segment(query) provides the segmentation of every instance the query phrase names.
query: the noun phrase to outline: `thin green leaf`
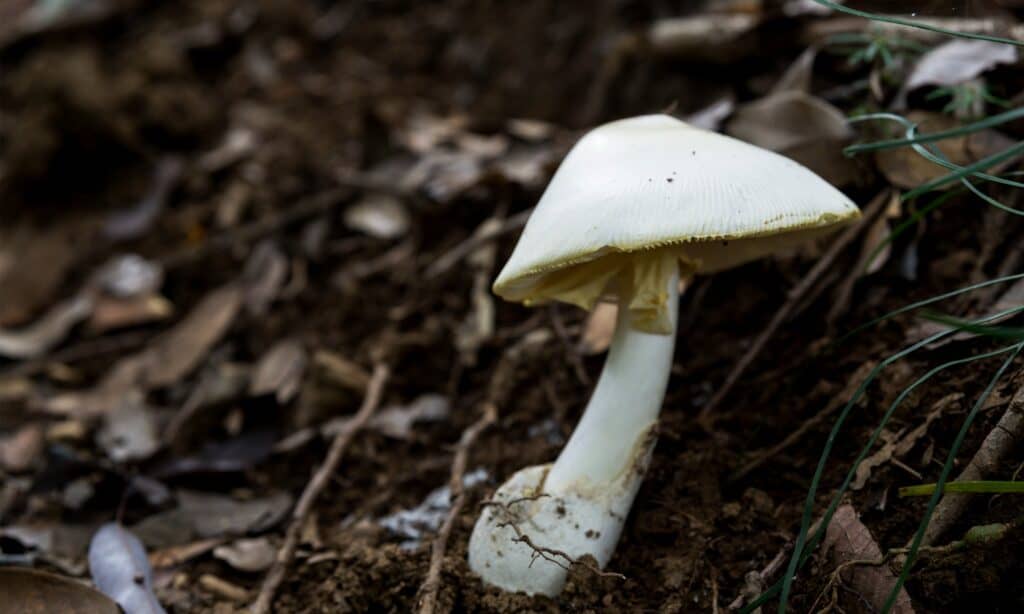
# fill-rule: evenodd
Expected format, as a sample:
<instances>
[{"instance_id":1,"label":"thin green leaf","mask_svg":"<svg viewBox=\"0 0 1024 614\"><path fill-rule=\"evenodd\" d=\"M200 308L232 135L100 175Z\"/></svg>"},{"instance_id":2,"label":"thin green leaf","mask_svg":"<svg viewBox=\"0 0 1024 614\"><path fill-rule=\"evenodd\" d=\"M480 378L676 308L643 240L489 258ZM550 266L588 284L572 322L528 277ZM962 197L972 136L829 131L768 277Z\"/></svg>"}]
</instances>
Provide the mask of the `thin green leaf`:
<instances>
[{"instance_id":1,"label":"thin green leaf","mask_svg":"<svg viewBox=\"0 0 1024 614\"><path fill-rule=\"evenodd\" d=\"M1004 481L954 481L944 485L942 492L991 494L1008 493L1024 493L1024 482ZM899 497L925 496L933 494L937 487L937 483L930 483L899 488Z\"/></svg>"},{"instance_id":2,"label":"thin green leaf","mask_svg":"<svg viewBox=\"0 0 1024 614\"><path fill-rule=\"evenodd\" d=\"M901 572L882 610L883 614L890 612L898 597L900 590L905 583L911 569L916 560L927 526L941 497L944 487L951 472L958 453L970 427L982 407L1005 372L1024 348L1024 344L1018 344L1007 349L1013 350L1000 367L972 408L958 433L948 454L923 518L914 537Z\"/></svg>"},{"instance_id":3,"label":"thin green leaf","mask_svg":"<svg viewBox=\"0 0 1024 614\"><path fill-rule=\"evenodd\" d=\"M1018 46L1024 46L1024 42L1012 39L982 34L960 32L911 20L858 10L826 0L815 0L817 3L839 12L870 19L876 21L895 24L962 38L1002 43Z\"/></svg>"},{"instance_id":4,"label":"thin green leaf","mask_svg":"<svg viewBox=\"0 0 1024 614\"><path fill-rule=\"evenodd\" d=\"M860 153L897 148L917 144L924 144L967 135L1023 118L1024 118L1024 106L1013 110L991 116L982 120L952 129L931 133L917 135L912 138L906 138L892 139L852 145L844 149L844 153L851 156Z\"/></svg>"}]
</instances>

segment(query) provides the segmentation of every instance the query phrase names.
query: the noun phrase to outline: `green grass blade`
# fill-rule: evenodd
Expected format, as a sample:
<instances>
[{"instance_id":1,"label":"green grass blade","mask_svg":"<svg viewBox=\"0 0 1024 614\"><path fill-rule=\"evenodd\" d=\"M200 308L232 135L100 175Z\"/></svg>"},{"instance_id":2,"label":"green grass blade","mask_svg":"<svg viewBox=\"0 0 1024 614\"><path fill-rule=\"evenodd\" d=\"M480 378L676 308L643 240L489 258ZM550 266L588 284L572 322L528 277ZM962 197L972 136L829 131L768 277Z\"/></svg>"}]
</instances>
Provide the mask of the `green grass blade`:
<instances>
[{"instance_id":1,"label":"green grass blade","mask_svg":"<svg viewBox=\"0 0 1024 614\"><path fill-rule=\"evenodd\" d=\"M966 135L1013 121L1024 118L1024 106L1013 110L991 116L982 120L952 129L931 133L917 135L911 138L892 139L852 145L843 150L846 155L897 148L917 144L924 144Z\"/></svg>"},{"instance_id":2,"label":"green grass blade","mask_svg":"<svg viewBox=\"0 0 1024 614\"><path fill-rule=\"evenodd\" d=\"M815 0L815 2L836 11L881 22L895 24L962 38L1002 43L1018 46L1024 46L1024 42L1002 37L980 34L960 32L911 20L858 10L835 3L829 0Z\"/></svg>"},{"instance_id":3,"label":"green grass blade","mask_svg":"<svg viewBox=\"0 0 1024 614\"><path fill-rule=\"evenodd\" d=\"M1024 482L1004 481L954 481L944 485L943 492L988 494L1011 493L1015 494L1024 493ZM899 497L923 496L932 495L938 487L936 483L903 487L899 488Z\"/></svg>"},{"instance_id":4,"label":"green grass blade","mask_svg":"<svg viewBox=\"0 0 1024 614\"><path fill-rule=\"evenodd\" d=\"M839 502L855 473L856 468L874 444L892 413L909 392L944 368L990 357L996 353L984 354L947 363L934 369L899 396L876 429L868 443L861 452L829 507L817 532L808 540L808 533L813 514L814 499L827 462L838 435L850 412L863 395L870 384L884 368L915 351L954 332L947 330L932 335L885 359L875 367L858 387L837 418L828 436L809 488L801 521L801 525L787 569L781 581L779 611L784 613L797 568L805 561L804 550L806 544L808 554L821 538ZM1022 311L1024 306L978 319L974 323L982 324L1005 315L1009 312ZM759 600L754 603L762 604L765 600Z\"/></svg>"},{"instance_id":5,"label":"green grass blade","mask_svg":"<svg viewBox=\"0 0 1024 614\"><path fill-rule=\"evenodd\" d=\"M1005 349L1013 350L1000 367L974 405L965 420L955 439L939 477L935 485L935 489L929 501L928 506L912 542L907 557L900 574L882 610L883 614L888 614L894 605L914 563L922 542L924 534L942 494L945 485L952 470L956 457L970 427L982 407L1007 369L1024 348L1024 344L1018 344Z\"/></svg>"},{"instance_id":6,"label":"green grass blade","mask_svg":"<svg viewBox=\"0 0 1024 614\"><path fill-rule=\"evenodd\" d=\"M938 302L950 298L975 290L990 286L1020 279L1024 279L1024 273L1020 273L988 280L922 300L892 311L857 327L836 341L837 346L854 335L874 325L897 316ZM1016 313L1024 308L1016 308L1010 312Z\"/></svg>"}]
</instances>

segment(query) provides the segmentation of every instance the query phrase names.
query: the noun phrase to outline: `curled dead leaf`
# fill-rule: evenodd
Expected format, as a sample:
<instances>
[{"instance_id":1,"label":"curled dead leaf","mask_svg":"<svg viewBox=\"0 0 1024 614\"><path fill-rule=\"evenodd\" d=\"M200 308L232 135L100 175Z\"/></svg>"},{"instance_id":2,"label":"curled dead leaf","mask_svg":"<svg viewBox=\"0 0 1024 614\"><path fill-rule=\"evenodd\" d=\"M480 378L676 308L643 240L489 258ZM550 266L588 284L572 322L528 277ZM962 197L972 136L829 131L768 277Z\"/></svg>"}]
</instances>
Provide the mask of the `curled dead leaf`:
<instances>
[{"instance_id":1,"label":"curled dead leaf","mask_svg":"<svg viewBox=\"0 0 1024 614\"><path fill-rule=\"evenodd\" d=\"M58 575L36 570L13 567L1 567L0 572L0 593L3 597L4 610L12 613L17 612L21 614L47 614L58 612L65 614L119 614L121 610L116 603L101 593L79 582ZM11 606L17 609L6 609Z\"/></svg>"},{"instance_id":2,"label":"curled dead leaf","mask_svg":"<svg viewBox=\"0 0 1024 614\"><path fill-rule=\"evenodd\" d=\"M771 95L740 107L726 125L726 133L737 138L784 155L804 165L834 185L844 185L854 180L857 174L855 162L844 155L842 150L853 134L845 116L840 110L821 99L799 91L786 91Z\"/></svg>"},{"instance_id":3,"label":"curled dead leaf","mask_svg":"<svg viewBox=\"0 0 1024 614\"><path fill-rule=\"evenodd\" d=\"M823 547L825 551L832 550L834 563L838 566L837 572L846 584L876 611L881 611L890 593L896 584L896 577L882 561L882 552L866 526L860 521L854 508L849 504L838 507L827 528ZM896 601L890 612L898 614L910 614L914 612L909 595L901 588Z\"/></svg>"},{"instance_id":4,"label":"curled dead leaf","mask_svg":"<svg viewBox=\"0 0 1024 614\"><path fill-rule=\"evenodd\" d=\"M875 157L879 169L890 183L901 188L910 189L947 174L949 170L926 159L909 147L905 147L876 152ZM947 139L933 143L953 164L967 165L1003 150L1014 144L1013 140L994 130L983 130L969 135ZM920 133L936 132L956 128L959 124L954 118L941 114L915 111L908 114L907 118L917 125ZM1008 161L987 171L996 174L1013 161ZM958 184L954 182L941 189L947 189Z\"/></svg>"},{"instance_id":5,"label":"curled dead leaf","mask_svg":"<svg viewBox=\"0 0 1024 614\"><path fill-rule=\"evenodd\" d=\"M302 344L295 340L285 340L276 344L262 356L254 371L250 385L249 394L255 396L274 394L278 404L285 404L293 398L299 389L306 366L307 356Z\"/></svg>"}]
</instances>

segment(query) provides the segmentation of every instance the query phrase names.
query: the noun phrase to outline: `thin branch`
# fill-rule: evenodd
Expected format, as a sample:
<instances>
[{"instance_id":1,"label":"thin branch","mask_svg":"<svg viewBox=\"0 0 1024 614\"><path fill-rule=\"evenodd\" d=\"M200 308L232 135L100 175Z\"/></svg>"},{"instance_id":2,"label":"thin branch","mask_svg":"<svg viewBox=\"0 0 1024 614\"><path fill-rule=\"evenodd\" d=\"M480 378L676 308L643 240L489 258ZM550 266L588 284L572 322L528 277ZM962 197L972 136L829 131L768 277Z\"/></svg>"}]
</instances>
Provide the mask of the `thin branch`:
<instances>
[{"instance_id":1,"label":"thin branch","mask_svg":"<svg viewBox=\"0 0 1024 614\"><path fill-rule=\"evenodd\" d=\"M1004 459L1024 437L1024 385L1020 385L1004 414L996 425L988 434L968 464L957 478L957 481L973 481L980 480L995 472ZM922 544L926 546L931 545L944 533L957 523L965 510L971 497L970 493L947 493L936 507L932 519L925 531Z\"/></svg>"},{"instance_id":2,"label":"thin branch","mask_svg":"<svg viewBox=\"0 0 1024 614\"><path fill-rule=\"evenodd\" d=\"M343 455L353 438L369 420L379 406L384 386L390 372L386 365L378 364L374 369L362 405L356 414L334 438L328 453L322 465L315 473L305 488L292 515L292 520L287 530L284 542L271 569L264 580L257 598L250 610L251 614L266 614L270 612L276 591L282 581L294 555L302 529L317 499L337 470Z\"/></svg>"},{"instance_id":3,"label":"thin branch","mask_svg":"<svg viewBox=\"0 0 1024 614\"><path fill-rule=\"evenodd\" d=\"M448 541L455 522L465 502L465 495L463 480L467 465L469 449L483 431L497 420L497 407L489 402L485 407L483 416L463 432L457 447L452 464L449 486L452 505L438 533L433 542L431 560L428 572L419 590L421 597L418 611L422 614L433 614L437 606L437 597L440 586L440 576Z\"/></svg>"},{"instance_id":4,"label":"thin branch","mask_svg":"<svg viewBox=\"0 0 1024 614\"><path fill-rule=\"evenodd\" d=\"M504 219L499 226L483 230L483 225L469 237L451 249L432 263L425 271L426 278L433 279L445 273L479 247L486 243L523 228L532 212L531 208Z\"/></svg>"}]
</instances>

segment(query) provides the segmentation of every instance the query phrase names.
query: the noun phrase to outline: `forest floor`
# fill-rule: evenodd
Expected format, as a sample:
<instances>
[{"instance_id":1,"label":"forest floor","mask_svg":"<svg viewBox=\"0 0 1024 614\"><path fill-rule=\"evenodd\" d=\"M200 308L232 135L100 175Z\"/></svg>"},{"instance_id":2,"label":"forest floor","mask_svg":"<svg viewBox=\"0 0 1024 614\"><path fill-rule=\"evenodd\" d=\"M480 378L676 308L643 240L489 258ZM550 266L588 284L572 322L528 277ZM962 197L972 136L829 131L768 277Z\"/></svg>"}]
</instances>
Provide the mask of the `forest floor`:
<instances>
[{"instance_id":1,"label":"forest floor","mask_svg":"<svg viewBox=\"0 0 1024 614\"><path fill-rule=\"evenodd\" d=\"M274 0L100 1L56 3L51 15L29 0L2 0L0 31L0 564L19 564L86 579L88 542L99 525L117 519L144 543L154 568L154 592L169 612L241 612L255 600L282 545L296 504L339 434L348 441L335 472L299 522L290 562L274 595L272 612L411 611L423 597L433 547L444 539L436 590L438 611L724 611L748 602L783 576L821 451L840 411L874 365L943 327L909 312L845 337L861 324L911 303L1024 269L1020 219L961 192L884 246L889 232L934 201L939 191L902 201L898 194L945 173L907 148L845 158L844 145L896 135L887 123L846 124L845 115L896 108L930 132L1003 110L970 91L1019 104L1024 74L998 45L969 48L960 73L930 53L949 38L919 31L884 29L795 0L782 5L736 0L681 14L666 2L322 2ZM836 240L697 280L683 295L675 361L653 460L608 571L603 577L578 564L558 599L506 594L483 585L466 566L466 543L481 504L516 469L553 460L573 428L605 360L608 309L591 316L566 304L526 308L494 298L489 287L561 157L585 129L617 117L663 111L791 156L844 190L865 212L863 223ZM925 511L926 497L898 497L898 487L935 482L962 423L1002 363L999 356L948 369L907 395L859 470L828 533L792 586L791 611L875 612ZM975 495L951 515L916 563L905 589L915 612L1020 612L1024 606L1024 529L1018 495ZM926 346L880 372L843 424L814 499L813 519L820 518L885 410L915 379L942 363L995 350L1002 341L959 333ZM956 460L955 478L1005 416L1024 411L1024 361L1017 359L986 398ZM941 313L974 318L1024 303L1024 284L988 286L933 305ZM1018 122L943 142L943 152L961 166L1003 150L1024 134ZM1007 9L960 4L921 15L958 19L954 27L1004 30L1017 21ZM1024 462L1016 431L982 476L1012 481ZM973 527L1002 523L997 539L945 547ZM449 483L464 484L465 498L445 533ZM723 384L765 331L771 333L729 390ZM459 439L493 409L497 415L467 447ZM1013 206L1017 191L998 186L981 188ZM960 95L956 108L929 94L942 87Z\"/></svg>"}]
</instances>

